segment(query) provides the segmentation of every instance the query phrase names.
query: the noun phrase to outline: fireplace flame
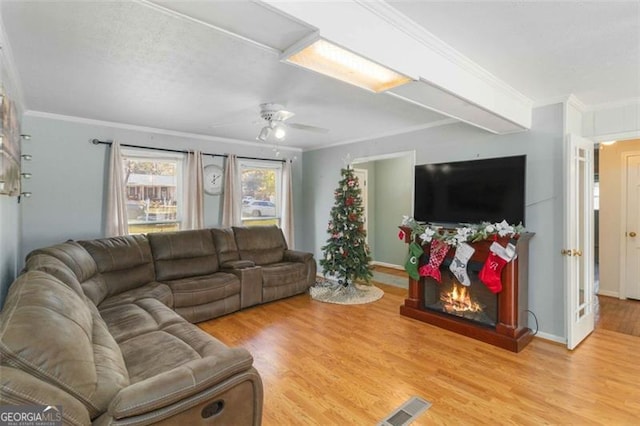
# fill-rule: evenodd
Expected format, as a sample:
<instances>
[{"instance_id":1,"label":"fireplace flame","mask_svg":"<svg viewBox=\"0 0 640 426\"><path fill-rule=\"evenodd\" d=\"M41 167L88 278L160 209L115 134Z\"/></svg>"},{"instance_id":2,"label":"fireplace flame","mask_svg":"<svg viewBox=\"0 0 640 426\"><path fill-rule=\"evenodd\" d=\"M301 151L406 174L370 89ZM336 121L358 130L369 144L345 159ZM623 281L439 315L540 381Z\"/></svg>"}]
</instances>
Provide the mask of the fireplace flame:
<instances>
[{"instance_id":1,"label":"fireplace flame","mask_svg":"<svg viewBox=\"0 0 640 426\"><path fill-rule=\"evenodd\" d=\"M440 299L444 306L445 311L450 312L482 312L482 308L477 302L472 301L466 286L460 286L455 283L454 282L452 290L448 293L441 293Z\"/></svg>"}]
</instances>

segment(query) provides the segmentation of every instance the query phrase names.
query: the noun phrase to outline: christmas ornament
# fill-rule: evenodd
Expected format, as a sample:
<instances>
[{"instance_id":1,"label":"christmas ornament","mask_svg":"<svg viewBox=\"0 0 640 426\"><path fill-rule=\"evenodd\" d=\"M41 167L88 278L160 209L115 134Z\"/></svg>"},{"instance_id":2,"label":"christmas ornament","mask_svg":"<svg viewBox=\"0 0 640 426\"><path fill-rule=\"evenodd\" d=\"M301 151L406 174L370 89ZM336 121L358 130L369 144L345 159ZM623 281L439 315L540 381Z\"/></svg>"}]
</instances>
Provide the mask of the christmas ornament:
<instances>
[{"instance_id":1,"label":"christmas ornament","mask_svg":"<svg viewBox=\"0 0 640 426\"><path fill-rule=\"evenodd\" d=\"M409 276L415 280L419 280L420 276L418 272L418 264L420 256L424 253L422 247L414 242L409 245L409 251L405 265L405 269Z\"/></svg>"},{"instance_id":2,"label":"christmas ornament","mask_svg":"<svg viewBox=\"0 0 640 426\"><path fill-rule=\"evenodd\" d=\"M515 241L511 240L506 247L501 246L498 242L494 241L489 248L490 252L479 274L480 280L494 293L499 293L502 289L501 272L505 265L516 257Z\"/></svg>"},{"instance_id":3,"label":"christmas ornament","mask_svg":"<svg viewBox=\"0 0 640 426\"><path fill-rule=\"evenodd\" d=\"M454 257L450 266L451 271L461 284L468 286L470 285L470 281L469 277L467 273L467 265L469 260L475 251L473 247L466 243L461 243L456 247L456 251Z\"/></svg>"},{"instance_id":4,"label":"christmas ornament","mask_svg":"<svg viewBox=\"0 0 640 426\"><path fill-rule=\"evenodd\" d=\"M433 240L430 245L430 253L429 262L421 267L419 271L420 275L434 278L436 281L441 282L441 274L439 268L443 261L450 247L450 246L443 242L438 240Z\"/></svg>"},{"instance_id":5,"label":"christmas ornament","mask_svg":"<svg viewBox=\"0 0 640 426\"><path fill-rule=\"evenodd\" d=\"M398 236L399 240L403 240L405 239L405 235L406 235L404 231L402 230L400 230L398 234Z\"/></svg>"}]
</instances>

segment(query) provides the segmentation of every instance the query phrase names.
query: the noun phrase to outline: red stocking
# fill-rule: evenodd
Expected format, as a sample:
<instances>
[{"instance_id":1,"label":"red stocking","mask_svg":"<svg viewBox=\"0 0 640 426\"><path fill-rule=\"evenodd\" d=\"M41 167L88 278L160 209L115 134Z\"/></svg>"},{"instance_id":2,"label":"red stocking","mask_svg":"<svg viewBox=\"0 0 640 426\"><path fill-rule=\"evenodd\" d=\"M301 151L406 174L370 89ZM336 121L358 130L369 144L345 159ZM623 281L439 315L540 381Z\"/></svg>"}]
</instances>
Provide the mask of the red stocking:
<instances>
[{"instance_id":1,"label":"red stocking","mask_svg":"<svg viewBox=\"0 0 640 426\"><path fill-rule=\"evenodd\" d=\"M428 264L421 266L418 273L422 276L426 276L433 277L436 281L441 282L441 274L439 268L450 248L448 244L438 240L432 240L430 247L430 255Z\"/></svg>"},{"instance_id":2,"label":"red stocking","mask_svg":"<svg viewBox=\"0 0 640 426\"><path fill-rule=\"evenodd\" d=\"M490 252L479 274L480 280L494 293L499 293L502 289L501 272L505 265L515 257L515 246L511 243L508 244L506 248L494 241L490 247Z\"/></svg>"}]
</instances>

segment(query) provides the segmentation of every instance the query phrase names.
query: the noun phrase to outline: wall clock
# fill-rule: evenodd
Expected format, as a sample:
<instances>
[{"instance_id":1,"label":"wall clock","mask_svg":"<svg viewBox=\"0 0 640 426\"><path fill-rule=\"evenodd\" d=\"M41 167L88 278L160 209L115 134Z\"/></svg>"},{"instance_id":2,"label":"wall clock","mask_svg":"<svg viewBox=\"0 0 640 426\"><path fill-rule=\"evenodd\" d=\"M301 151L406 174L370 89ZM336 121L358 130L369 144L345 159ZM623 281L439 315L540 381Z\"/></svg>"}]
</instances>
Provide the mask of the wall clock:
<instances>
[{"instance_id":1,"label":"wall clock","mask_svg":"<svg viewBox=\"0 0 640 426\"><path fill-rule=\"evenodd\" d=\"M224 172L219 166L215 165L207 165L203 170L204 190L207 194L212 195L217 195L221 194L222 190L223 178Z\"/></svg>"}]
</instances>

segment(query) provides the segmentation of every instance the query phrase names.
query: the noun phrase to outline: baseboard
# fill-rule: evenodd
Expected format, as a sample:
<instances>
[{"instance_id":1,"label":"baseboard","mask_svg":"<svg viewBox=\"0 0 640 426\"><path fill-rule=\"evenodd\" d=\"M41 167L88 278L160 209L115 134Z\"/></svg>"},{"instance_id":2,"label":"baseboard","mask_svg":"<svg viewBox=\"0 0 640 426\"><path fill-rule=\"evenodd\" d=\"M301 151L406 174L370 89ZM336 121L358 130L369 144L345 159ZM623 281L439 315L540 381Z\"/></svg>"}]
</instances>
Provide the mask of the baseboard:
<instances>
[{"instance_id":1,"label":"baseboard","mask_svg":"<svg viewBox=\"0 0 640 426\"><path fill-rule=\"evenodd\" d=\"M534 337L543 339L566 345L567 341L566 338L547 333L543 332L538 332Z\"/></svg>"},{"instance_id":2,"label":"baseboard","mask_svg":"<svg viewBox=\"0 0 640 426\"><path fill-rule=\"evenodd\" d=\"M370 265L377 266L381 266L393 269L402 270L406 269L403 266L379 261L372 261L371 260Z\"/></svg>"},{"instance_id":3,"label":"baseboard","mask_svg":"<svg viewBox=\"0 0 640 426\"><path fill-rule=\"evenodd\" d=\"M597 294L602 296L606 296L615 298L619 298L619 292L614 291L600 290Z\"/></svg>"}]
</instances>

